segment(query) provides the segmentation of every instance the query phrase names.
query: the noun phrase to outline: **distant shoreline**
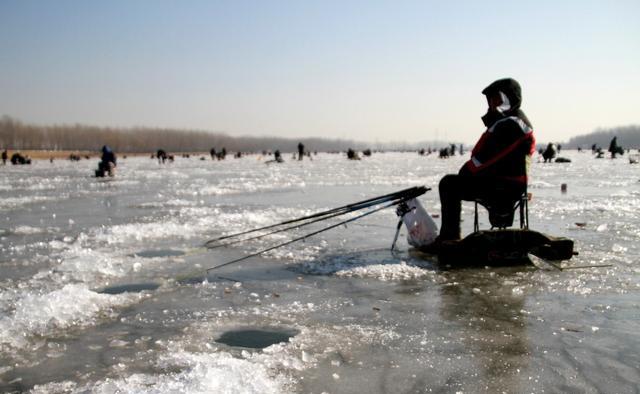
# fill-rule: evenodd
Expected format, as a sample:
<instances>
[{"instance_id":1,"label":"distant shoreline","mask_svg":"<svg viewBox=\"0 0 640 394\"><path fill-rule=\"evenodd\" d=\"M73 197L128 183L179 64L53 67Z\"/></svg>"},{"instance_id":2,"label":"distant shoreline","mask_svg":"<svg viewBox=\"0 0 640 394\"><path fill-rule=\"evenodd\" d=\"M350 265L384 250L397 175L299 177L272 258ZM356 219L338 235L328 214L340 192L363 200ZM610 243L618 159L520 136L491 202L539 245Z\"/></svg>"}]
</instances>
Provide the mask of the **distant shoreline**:
<instances>
[{"instance_id":1,"label":"distant shoreline","mask_svg":"<svg viewBox=\"0 0 640 394\"><path fill-rule=\"evenodd\" d=\"M52 151L46 150L13 150L9 149L8 151L9 159L13 153L19 153L24 156L27 156L32 159L39 160L48 160L52 158L55 160L65 159L69 159L70 155L76 155L84 159L88 156L90 158L100 158L102 152L94 151L62 150L56 150ZM117 157L121 158L125 156L130 157L134 157L141 156L150 157L151 155L155 155L155 152L147 152L125 153L120 154L116 152ZM196 157L204 156L209 157L209 152L185 152L185 154ZM184 153L178 152L170 152L176 156L180 156Z\"/></svg>"}]
</instances>

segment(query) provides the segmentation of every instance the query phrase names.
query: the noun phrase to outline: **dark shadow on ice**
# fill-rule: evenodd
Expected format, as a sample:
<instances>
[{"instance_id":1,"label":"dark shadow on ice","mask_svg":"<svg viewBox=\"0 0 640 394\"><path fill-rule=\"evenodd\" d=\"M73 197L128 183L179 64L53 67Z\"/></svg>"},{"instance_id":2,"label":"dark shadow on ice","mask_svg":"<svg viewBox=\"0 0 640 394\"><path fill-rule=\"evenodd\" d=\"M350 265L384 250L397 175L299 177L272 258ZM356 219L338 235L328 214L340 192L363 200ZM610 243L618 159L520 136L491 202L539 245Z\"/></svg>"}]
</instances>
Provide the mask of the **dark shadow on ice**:
<instances>
[{"instance_id":1,"label":"dark shadow on ice","mask_svg":"<svg viewBox=\"0 0 640 394\"><path fill-rule=\"evenodd\" d=\"M225 332L215 341L233 347L240 347L256 349L262 349L278 343L288 342L290 338L298 334L298 330L283 328L262 328L258 329L252 328L247 329L238 329Z\"/></svg>"},{"instance_id":2,"label":"dark shadow on ice","mask_svg":"<svg viewBox=\"0 0 640 394\"><path fill-rule=\"evenodd\" d=\"M135 284L131 284L119 285L107 287L97 292L103 294L110 294L112 295L126 293L130 292L137 293L144 291L153 291L160 287L160 285L155 283L137 283Z\"/></svg>"}]
</instances>

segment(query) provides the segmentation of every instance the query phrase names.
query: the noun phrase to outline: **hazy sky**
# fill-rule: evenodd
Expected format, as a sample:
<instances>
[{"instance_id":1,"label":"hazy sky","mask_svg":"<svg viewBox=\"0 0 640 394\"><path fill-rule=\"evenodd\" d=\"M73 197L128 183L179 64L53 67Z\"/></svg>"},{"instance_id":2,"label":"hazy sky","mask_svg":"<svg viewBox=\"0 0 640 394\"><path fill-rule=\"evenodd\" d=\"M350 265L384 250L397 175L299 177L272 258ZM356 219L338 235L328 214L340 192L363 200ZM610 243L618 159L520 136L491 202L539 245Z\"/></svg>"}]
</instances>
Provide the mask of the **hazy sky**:
<instances>
[{"instance_id":1,"label":"hazy sky","mask_svg":"<svg viewBox=\"0 0 640 394\"><path fill-rule=\"evenodd\" d=\"M233 135L308 136L350 138L365 141L420 141L428 138L473 143L484 129L479 117L486 111L486 102L480 91L493 80L508 76L517 79L523 87L523 108L533 123L538 141L561 141L596 128L640 123L640 1L526 1L305 1L235 1L50 1L0 0L0 113L33 123L83 123L102 126L156 126L221 131Z\"/></svg>"}]
</instances>

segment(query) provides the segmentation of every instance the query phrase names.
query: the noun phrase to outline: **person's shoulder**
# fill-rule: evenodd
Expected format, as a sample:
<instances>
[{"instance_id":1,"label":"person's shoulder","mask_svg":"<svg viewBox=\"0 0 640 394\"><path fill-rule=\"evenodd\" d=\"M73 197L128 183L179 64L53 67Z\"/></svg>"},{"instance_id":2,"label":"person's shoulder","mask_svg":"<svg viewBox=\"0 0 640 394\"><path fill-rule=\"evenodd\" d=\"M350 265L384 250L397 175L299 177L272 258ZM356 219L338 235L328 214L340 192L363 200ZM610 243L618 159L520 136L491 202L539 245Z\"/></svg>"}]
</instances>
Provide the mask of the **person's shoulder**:
<instances>
[{"instance_id":1,"label":"person's shoulder","mask_svg":"<svg viewBox=\"0 0 640 394\"><path fill-rule=\"evenodd\" d=\"M532 128L521 118L517 116L510 116L502 119L495 123L492 128L494 132L511 132L516 131L520 133L528 133L532 131Z\"/></svg>"}]
</instances>

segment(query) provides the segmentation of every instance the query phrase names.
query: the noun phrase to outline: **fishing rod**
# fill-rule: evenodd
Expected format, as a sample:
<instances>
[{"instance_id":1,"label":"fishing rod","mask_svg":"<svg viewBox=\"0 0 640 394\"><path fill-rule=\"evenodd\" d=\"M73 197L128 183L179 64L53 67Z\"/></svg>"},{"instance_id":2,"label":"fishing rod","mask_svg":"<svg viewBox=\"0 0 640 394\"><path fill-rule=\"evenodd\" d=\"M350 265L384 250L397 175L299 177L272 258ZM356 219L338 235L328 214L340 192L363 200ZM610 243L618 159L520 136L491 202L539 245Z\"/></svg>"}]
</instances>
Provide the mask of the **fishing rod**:
<instances>
[{"instance_id":1,"label":"fishing rod","mask_svg":"<svg viewBox=\"0 0 640 394\"><path fill-rule=\"evenodd\" d=\"M340 211L335 213L322 216L301 224L294 224L294 225L278 229L267 233L251 237L223 243L211 245L211 241L207 242L206 247L209 249L215 249L220 247L224 247L247 241L256 240L271 235L294 229L298 229L305 226L325 220L326 220L359 210L371 207L372 206L377 205L386 201L374 201L358 207ZM418 190L413 194L407 194L410 198L422 194L422 190ZM426 188L425 192L431 189Z\"/></svg>"},{"instance_id":2,"label":"fishing rod","mask_svg":"<svg viewBox=\"0 0 640 394\"><path fill-rule=\"evenodd\" d=\"M339 212L321 217L315 219L301 224L297 224L279 229L263 234L255 236L249 238L245 238L233 241L212 245L207 243L206 246L207 249L214 249L228 246L247 241L250 241L263 238L267 236L283 232L294 229L297 229L308 225L340 216L341 216L352 212L356 210L349 210L347 211ZM367 208L368 206L364 207L359 209Z\"/></svg>"},{"instance_id":3,"label":"fishing rod","mask_svg":"<svg viewBox=\"0 0 640 394\"><path fill-rule=\"evenodd\" d=\"M349 204L339 207L309 215L284 221L279 223L219 237L205 242L204 246L208 247L211 244L219 241L244 235L285 225L326 216L334 214L338 212L342 212L346 213L362 209L400 197L411 196L410 198L416 197L431 189L429 189L423 186L417 186L381 196L375 197L358 202Z\"/></svg>"},{"instance_id":4,"label":"fishing rod","mask_svg":"<svg viewBox=\"0 0 640 394\"><path fill-rule=\"evenodd\" d=\"M318 234L365 217L379 211L401 203L415 197L416 196L407 196L403 197L400 197L393 201L387 204L364 213L354 217L329 226L324 228L290 240L270 247L248 255L238 258L226 263L213 267L207 269L206 272L207 272L245 260L278 248L282 247Z\"/></svg>"}]
</instances>

